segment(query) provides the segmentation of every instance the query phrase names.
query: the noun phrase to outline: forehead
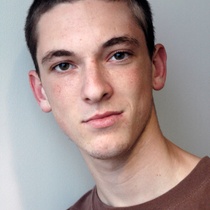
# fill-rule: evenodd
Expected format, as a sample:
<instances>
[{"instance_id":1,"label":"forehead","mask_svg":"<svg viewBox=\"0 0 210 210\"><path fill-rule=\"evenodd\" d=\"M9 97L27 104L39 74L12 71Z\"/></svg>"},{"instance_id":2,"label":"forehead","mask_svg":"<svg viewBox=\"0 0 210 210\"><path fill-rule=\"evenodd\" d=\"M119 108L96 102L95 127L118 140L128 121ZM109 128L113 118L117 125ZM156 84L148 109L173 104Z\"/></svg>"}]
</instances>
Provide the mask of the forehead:
<instances>
[{"instance_id":1,"label":"forehead","mask_svg":"<svg viewBox=\"0 0 210 210\"><path fill-rule=\"evenodd\" d=\"M89 15L93 18L98 18L105 17L112 14L113 15L121 10L121 13L130 14L131 14L130 8L128 5L128 1L126 0L70 0L69 2L65 2L59 3L53 7L48 11L42 15L40 19L45 19L50 16L50 18L53 18L53 15L58 21L58 17L60 19L66 15L66 14L70 14L72 18L77 17L81 17L85 15ZM115 13L111 13L112 10ZM38 21L41 22L43 21Z\"/></svg>"},{"instance_id":2,"label":"forehead","mask_svg":"<svg viewBox=\"0 0 210 210\"><path fill-rule=\"evenodd\" d=\"M131 11L127 4L127 1L115 1L93 0L82 0L80 1L75 1L71 3L62 3L57 5L52 9L46 13L42 15L40 19L37 27L38 35L38 45L37 50L38 54L48 50L51 50L55 48L66 48L66 46L71 46L71 48L75 48L84 44L88 47L88 44L92 47L109 39L116 36L128 35L138 33L141 31L135 20Z\"/></svg>"}]
</instances>

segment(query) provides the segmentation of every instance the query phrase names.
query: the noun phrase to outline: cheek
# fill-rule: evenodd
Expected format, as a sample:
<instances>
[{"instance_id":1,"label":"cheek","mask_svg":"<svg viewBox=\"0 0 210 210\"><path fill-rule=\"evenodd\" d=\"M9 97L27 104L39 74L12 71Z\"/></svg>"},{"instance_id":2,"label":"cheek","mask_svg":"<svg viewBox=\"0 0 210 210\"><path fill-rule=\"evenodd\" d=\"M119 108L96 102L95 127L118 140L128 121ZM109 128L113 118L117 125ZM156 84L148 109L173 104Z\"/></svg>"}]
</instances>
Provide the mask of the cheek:
<instances>
[{"instance_id":1,"label":"cheek","mask_svg":"<svg viewBox=\"0 0 210 210\"><path fill-rule=\"evenodd\" d=\"M78 113L80 113L78 109L79 107L77 102L76 101L78 97L78 94L75 94L75 92L70 85L68 85L65 83L60 82L57 84L54 82L52 86L48 88L49 100L49 101L51 105L53 114L55 119L62 130L70 137L75 136L74 132L76 131L75 125L79 118Z\"/></svg>"},{"instance_id":2,"label":"cheek","mask_svg":"<svg viewBox=\"0 0 210 210\"><path fill-rule=\"evenodd\" d=\"M52 86L48 86L47 94L49 102L53 110L54 108L55 110L55 107L59 106L60 102L64 99L65 99L64 94L62 90L62 87L58 84L53 84Z\"/></svg>"},{"instance_id":3,"label":"cheek","mask_svg":"<svg viewBox=\"0 0 210 210\"><path fill-rule=\"evenodd\" d=\"M64 80L58 80L60 81L56 81L50 82L50 85L48 85L48 89L47 92L50 104L51 104L52 108L57 108L61 107L70 106L70 104L74 99L74 95L75 90L70 83L69 83Z\"/></svg>"},{"instance_id":4,"label":"cheek","mask_svg":"<svg viewBox=\"0 0 210 210\"><path fill-rule=\"evenodd\" d=\"M52 89L52 93L55 94L56 97L60 97L62 94L61 90L61 86L58 84L57 84L53 86Z\"/></svg>"},{"instance_id":5,"label":"cheek","mask_svg":"<svg viewBox=\"0 0 210 210\"><path fill-rule=\"evenodd\" d=\"M147 72L150 70L146 71L142 71L139 69L133 69L132 72L133 73L129 72L125 75L122 75L119 83L123 84L121 86L121 87L123 90L127 92L127 91L131 93L129 94L134 94L136 98L137 97L146 94L152 91L152 78L150 73Z\"/></svg>"},{"instance_id":6,"label":"cheek","mask_svg":"<svg viewBox=\"0 0 210 210\"><path fill-rule=\"evenodd\" d=\"M136 115L140 116L141 120L148 115L147 114L151 107L152 101L152 78L150 73L148 73L149 69L142 71L138 69L135 69L132 74L126 75L127 80L126 85L125 83L123 87L125 91L121 93L128 98L128 102L133 114L136 116Z\"/></svg>"}]
</instances>

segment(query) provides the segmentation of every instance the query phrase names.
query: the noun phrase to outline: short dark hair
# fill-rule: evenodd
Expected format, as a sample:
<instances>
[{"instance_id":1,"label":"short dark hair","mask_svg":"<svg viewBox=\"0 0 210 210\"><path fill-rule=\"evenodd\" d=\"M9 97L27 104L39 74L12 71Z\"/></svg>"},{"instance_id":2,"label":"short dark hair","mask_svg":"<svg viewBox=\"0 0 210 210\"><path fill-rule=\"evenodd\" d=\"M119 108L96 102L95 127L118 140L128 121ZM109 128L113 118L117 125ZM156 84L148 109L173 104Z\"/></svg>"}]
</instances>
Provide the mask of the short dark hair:
<instances>
[{"instance_id":1,"label":"short dark hair","mask_svg":"<svg viewBox=\"0 0 210 210\"><path fill-rule=\"evenodd\" d=\"M35 66L35 68L39 76L40 76L39 65L38 67L37 56L37 46L38 38L37 29L37 25L42 15L50 10L57 5L61 3L71 3L80 0L34 0L34 1L29 9L25 25L25 38ZM128 4L128 5L132 12L139 26L140 26L144 33L148 50L148 52L151 59L154 51L154 47L155 37L154 32L153 19L150 5L148 1L146 0L126 0ZM106 0L109 1L115 1L113 0Z\"/></svg>"}]
</instances>

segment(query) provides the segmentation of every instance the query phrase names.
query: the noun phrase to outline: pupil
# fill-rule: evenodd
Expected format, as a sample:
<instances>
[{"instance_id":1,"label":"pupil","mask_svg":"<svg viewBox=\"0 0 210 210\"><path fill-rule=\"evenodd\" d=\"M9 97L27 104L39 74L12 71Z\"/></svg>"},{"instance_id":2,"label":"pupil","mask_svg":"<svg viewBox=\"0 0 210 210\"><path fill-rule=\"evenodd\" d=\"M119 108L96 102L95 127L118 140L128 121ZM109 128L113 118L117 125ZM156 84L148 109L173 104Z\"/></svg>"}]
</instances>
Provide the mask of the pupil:
<instances>
[{"instance_id":1,"label":"pupil","mask_svg":"<svg viewBox=\"0 0 210 210\"><path fill-rule=\"evenodd\" d=\"M120 52L119 52L115 54L115 57L117 60L125 58L124 57L124 53Z\"/></svg>"},{"instance_id":2,"label":"pupil","mask_svg":"<svg viewBox=\"0 0 210 210\"><path fill-rule=\"evenodd\" d=\"M68 70L69 66L69 64L67 63L61 63L60 65L59 63L61 70Z\"/></svg>"}]
</instances>

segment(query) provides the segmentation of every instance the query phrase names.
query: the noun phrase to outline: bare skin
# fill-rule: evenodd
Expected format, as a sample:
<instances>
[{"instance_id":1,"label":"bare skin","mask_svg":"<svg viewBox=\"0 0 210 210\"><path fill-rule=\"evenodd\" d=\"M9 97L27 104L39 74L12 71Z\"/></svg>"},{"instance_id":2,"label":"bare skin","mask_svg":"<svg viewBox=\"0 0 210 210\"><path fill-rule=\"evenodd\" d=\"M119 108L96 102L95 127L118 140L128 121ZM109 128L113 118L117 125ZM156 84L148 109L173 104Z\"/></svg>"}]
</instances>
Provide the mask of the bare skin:
<instances>
[{"instance_id":1,"label":"bare skin","mask_svg":"<svg viewBox=\"0 0 210 210\"><path fill-rule=\"evenodd\" d=\"M120 207L125 206L130 206L145 202L158 197L172 188L188 175L198 162L198 158L182 150L170 142L162 134L158 122L153 101L152 90L159 90L163 88L166 77L166 53L163 45L157 44L152 60L149 56L143 32L137 25L124 1L115 1L111 2L87 0L72 3L60 4L41 17L38 26L38 39L37 58L40 69L41 80L35 71L30 71L29 75L32 89L39 104L44 112L52 111L59 125L70 138L77 144L95 179L99 197L107 205Z\"/></svg>"},{"instance_id":2,"label":"bare skin","mask_svg":"<svg viewBox=\"0 0 210 210\"><path fill-rule=\"evenodd\" d=\"M145 131L144 135L141 139L141 144L139 141L128 155L116 160L104 161L101 165L101 160L91 159L84 155L86 161L96 181L97 189L100 199L108 205L118 207L123 207L135 205L149 201L165 193L174 187L188 175L198 162L200 159L187 153L163 137L158 128L155 121L153 131L156 131L156 138L148 137ZM156 121L156 116L152 120Z\"/></svg>"}]
</instances>

